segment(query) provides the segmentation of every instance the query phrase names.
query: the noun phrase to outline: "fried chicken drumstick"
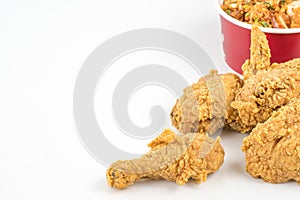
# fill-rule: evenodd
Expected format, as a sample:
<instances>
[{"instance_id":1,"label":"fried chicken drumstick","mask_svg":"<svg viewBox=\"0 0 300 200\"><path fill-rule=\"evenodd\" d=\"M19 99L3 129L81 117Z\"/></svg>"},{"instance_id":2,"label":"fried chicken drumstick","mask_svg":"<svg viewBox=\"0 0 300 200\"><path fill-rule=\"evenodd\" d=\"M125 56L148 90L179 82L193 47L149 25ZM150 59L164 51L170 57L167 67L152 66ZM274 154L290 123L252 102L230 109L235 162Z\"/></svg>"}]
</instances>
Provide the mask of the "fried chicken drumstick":
<instances>
[{"instance_id":1,"label":"fried chicken drumstick","mask_svg":"<svg viewBox=\"0 0 300 200\"><path fill-rule=\"evenodd\" d=\"M218 170L223 163L224 157L224 150L220 143L220 137L215 140L203 134L191 133L184 135L174 135L176 134L167 128L162 134L155 139L148 145L151 149L149 152L137 159L120 161L113 163L107 171L106 175L108 184L112 187L119 189L123 189L131 185L138 180L147 178L150 179L163 179L171 181L174 181L179 184L185 184L190 178L195 180L199 183L204 182L206 179L208 174L212 173Z\"/></svg>"},{"instance_id":2,"label":"fried chicken drumstick","mask_svg":"<svg viewBox=\"0 0 300 200\"><path fill-rule=\"evenodd\" d=\"M242 148L246 155L246 171L252 176L256 178L263 178L265 181L273 183L279 183L286 182L290 180L294 180L300 183L300 98L298 97L293 99L290 103L282 107L277 111L275 111L269 119L264 124L259 124L255 127L250 135L243 140L244 144Z\"/></svg>"}]
</instances>

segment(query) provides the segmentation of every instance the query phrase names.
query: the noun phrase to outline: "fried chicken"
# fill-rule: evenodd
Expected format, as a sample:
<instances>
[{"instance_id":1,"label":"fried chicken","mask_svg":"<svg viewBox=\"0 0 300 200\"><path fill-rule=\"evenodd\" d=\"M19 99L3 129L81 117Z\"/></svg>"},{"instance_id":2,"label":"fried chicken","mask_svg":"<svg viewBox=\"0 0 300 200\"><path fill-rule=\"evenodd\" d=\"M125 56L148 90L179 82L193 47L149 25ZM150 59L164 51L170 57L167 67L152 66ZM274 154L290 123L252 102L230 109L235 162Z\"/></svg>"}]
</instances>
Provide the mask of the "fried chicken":
<instances>
[{"instance_id":1,"label":"fried chicken","mask_svg":"<svg viewBox=\"0 0 300 200\"><path fill-rule=\"evenodd\" d=\"M206 180L208 174L215 172L220 168L224 160L224 150L220 143L220 139L219 137L215 140L203 134L191 133L184 135L174 135L176 134L167 128L162 134L155 139L148 145L151 149L149 152L137 159L120 161L113 163L107 171L106 175L108 183L112 188L123 189L131 185L138 180L147 178L150 179L164 179L170 181L174 181L179 184L185 184L190 178L195 179L199 184Z\"/></svg>"},{"instance_id":2,"label":"fried chicken","mask_svg":"<svg viewBox=\"0 0 300 200\"><path fill-rule=\"evenodd\" d=\"M270 70L277 68L281 68L282 70L283 71L287 69L297 68L298 70L300 67L300 58L297 58L293 59L283 63L272 63L272 65L267 69Z\"/></svg>"},{"instance_id":3,"label":"fried chicken","mask_svg":"<svg viewBox=\"0 0 300 200\"><path fill-rule=\"evenodd\" d=\"M265 70L269 68L270 64L271 53L270 50L269 46L268 41L265 34L260 30L258 26L254 25L252 27L251 34L251 38L250 57L250 61L248 58L245 62L242 67L244 80L246 80L253 75L254 75L259 71Z\"/></svg>"},{"instance_id":4,"label":"fried chicken","mask_svg":"<svg viewBox=\"0 0 300 200\"><path fill-rule=\"evenodd\" d=\"M230 73L221 75L216 72L218 71L211 71L209 75L200 78L198 82L184 89L184 93L177 101L170 114L173 126L183 133L193 132L206 133L212 134L217 130L225 125L239 131L246 129L249 129L241 124L237 113L230 105L234 99L238 90L242 87L243 81L236 75Z\"/></svg>"},{"instance_id":5,"label":"fried chicken","mask_svg":"<svg viewBox=\"0 0 300 200\"><path fill-rule=\"evenodd\" d=\"M282 63L276 63L276 62L271 64L270 60L271 56L271 52L266 35L262 32L258 26L254 25L252 26L251 35L250 60L248 58L242 66L244 81L246 81L252 76L257 74L257 73L269 70L280 67L284 70L284 68L299 68L300 64L300 58L296 58L292 60Z\"/></svg>"},{"instance_id":6,"label":"fried chicken","mask_svg":"<svg viewBox=\"0 0 300 200\"><path fill-rule=\"evenodd\" d=\"M289 101L300 93L300 68L283 68L279 67L268 71L261 72L256 75L249 78L241 90L239 91L231 105L235 109L236 109L243 124L254 128L258 123L263 122L269 118L273 111L274 111L288 103Z\"/></svg>"},{"instance_id":7,"label":"fried chicken","mask_svg":"<svg viewBox=\"0 0 300 200\"><path fill-rule=\"evenodd\" d=\"M242 132L250 131L253 128L259 123L263 122L269 118L273 111L288 103L293 98L299 94L300 90L300 59L296 59L283 63L276 63L270 64L270 57L271 57L267 39L265 35L257 26L253 26L251 33L251 53L250 60L246 60L243 66L243 74L246 80L243 86L236 95L235 99L231 104L232 108L237 112L242 124L249 129L243 129Z\"/></svg>"},{"instance_id":8,"label":"fried chicken","mask_svg":"<svg viewBox=\"0 0 300 200\"><path fill-rule=\"evenodd\" d=\"M298 97L293 99L290 103L282 107L277 111L273 112L272 116L265 122L256 126L248 137L243 140L243 145L242 149L246 157L246 171L252 176L256 178L263 178L265 181L273 183L280 183L294 180L300 183L300 98Z\"/></svg>"}]
</instances>

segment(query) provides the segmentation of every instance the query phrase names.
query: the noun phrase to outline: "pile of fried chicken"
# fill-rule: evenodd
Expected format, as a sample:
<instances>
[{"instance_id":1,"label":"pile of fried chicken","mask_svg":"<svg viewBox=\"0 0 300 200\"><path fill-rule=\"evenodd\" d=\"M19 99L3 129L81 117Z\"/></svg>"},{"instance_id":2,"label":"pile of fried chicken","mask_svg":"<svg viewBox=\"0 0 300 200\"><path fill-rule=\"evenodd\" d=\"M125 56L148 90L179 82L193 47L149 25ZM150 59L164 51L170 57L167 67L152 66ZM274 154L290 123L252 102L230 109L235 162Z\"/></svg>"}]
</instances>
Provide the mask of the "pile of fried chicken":
<instances>
[{"instance_id":1,"label":"pile of fried chicken","mask_svg":"<svg viewBox=\"0 0 300 200\"><path fill-rule=\"evenodd\" d=\"M280 183L294 180L300 183L300 65L300 58L283 63L270 63L271 53L266 36L257 26L253 26L251 33L250 59L246 60L242 67L244 80L234 74L219 74L215 71L211 71L207 76L200 78L198 82L184 89L184 93L177 101L170 114L172 124L181 134L176 134L168 128L149 144L150 151L138 159L118 161L111 165L106 174L108 184L112 187L119 189L126 188L140 179L163 179L175 182L179 184L185 184L190 178L199 183L205 182L208 174L215 172L222 166L224 159L224 150L222 146L220 136L215 139L211 136L224 126L243 133L250 133L243 141L242 151L246 154L246 171L255 178L261 178L270 183Z\"/></svg>"}]
</instances>

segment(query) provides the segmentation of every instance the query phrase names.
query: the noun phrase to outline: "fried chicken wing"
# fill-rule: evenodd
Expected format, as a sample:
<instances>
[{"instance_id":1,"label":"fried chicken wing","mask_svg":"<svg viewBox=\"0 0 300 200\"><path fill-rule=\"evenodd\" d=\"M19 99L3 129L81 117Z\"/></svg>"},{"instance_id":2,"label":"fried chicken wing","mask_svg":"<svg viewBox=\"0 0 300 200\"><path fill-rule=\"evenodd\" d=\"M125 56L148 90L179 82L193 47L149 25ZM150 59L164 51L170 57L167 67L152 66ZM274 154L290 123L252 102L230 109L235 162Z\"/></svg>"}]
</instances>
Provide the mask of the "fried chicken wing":
<instances>
[{"instance_id":1,"label":"fried chicken wing","mask_svg":"<svg viewBox=\"0 0 300 200\"><path fill-rule=\"evenodd\" d=\"M254 25L252 26L251 35L251 36L250 59L246 60L242 67L244 80L246 81L248 79L252 76L255 75L260 72L264 71L271 70L278 67L283 68L299 68L300 64L300 58L296 58L292 60L282 63L272 63L272 65L270 61L271 57L271 52L266 35L262 32L258 26Z\"/></svg>"},{"instance_id":2,"label":"fried chicken wing","mask_svg":"<svg viewBox=\"0 0 300 200\"><path fill-rule=\"evenodd\" d=\"M220 168L224 160L224 150L220 143L220 137L215 140L203 134L191 133L184 135L174 135L176 134L167 128L162 134L155 139L148 145L151 149L149 152L137 159L131 160L118 161L112 164L106 173L107 181L110 186L118 189L122 189L128 187L138 180L147 178L150 179L164 179L170 181L174 181L179 184L185 184L190 178L195 179L199 184L206 180L208 174L215 172Z\"/></svg>"},{"instance_id":3,"label":"fried chicken wing","mask_svg":"<svg viewBox=\"0 0 300 200\"><path fill-rule=\"evenodd\" d=\"M259 71L268 69L270 65L270 62L271 54L269 46L268 41L265 34L260 30L258 26L254 25L252 27L251 34L251 38L250 57L250 61L248 58L245 62L242 67L244 79L246 80L253 75L254 75Z\"/></svg>"},{"instance_id":4,"label":"fried chicken wing","mask_svg":"<svg viewBox=\"0 0 300 200\"><path fill-rule=\"evenodd\" d=\"M293 99L290 103L282 107L277 111L275 111L269 119L265 123L257 125L253 130L250 135L243 140L243 145L242 149L245 153L246 161L246 171L252 176L256 178L263 178L265 181L273 183L280 183L294 180L300 183L300 98L298 97Z\"/></svg>"},{"instance_id":5,"label":"fried chicken wing","mask_svg":"<svg viewBox=\"0 0 300 200\"><path fill-rule=\"evenodd\" d=\"M212 71L209 75L200 78L198 82L184 89L184 93L177 101L170 114L173 126L183 133L193 132L206 133L212 134L217 130L225 125L239 131L242 130L249 129L241 124L237 113L230 105L234 99L238 90L242 87L243 81L236 75L230 73L221 75L216 72L218 71Z\"/></svg>"},{"instance_id":6,"label":"fried chicken wing","mask_svg":"<svg viewBox=\"0 0 300 200\"><path fill-rule=\"evenodd\" d=\"M300 90L300 58L292 60L282 63L272 63L270 66L270 57L271 57L267 39L265 35L257 26L253 26L251 33L251 51L250 60L247 60L243 66L243 74L246 80L243 86L236 95L235 99L231 104L232 108L237 112L242 124L249 129L243 129L242 132L250 131L253 128L259 123L263 122L269 118L273 111L288 103L293 98L299 94Z\"/></svg>"},{"instance_id":7,"label":"fried chicken wing","mask_svg":"<svg viewBox=\"0 0 300 200\"><path fill-rule=\"evenodd\" d=\"M251 76L240 91L239 91L231 105L235 109L236 109L243 124L254 127L259 123L263 122L271 116L272 112L283 106L300 93L300 69L296 68L275 68L275 69L268 71L261 72L254 76Z\"/></svg>"}]
</instances>

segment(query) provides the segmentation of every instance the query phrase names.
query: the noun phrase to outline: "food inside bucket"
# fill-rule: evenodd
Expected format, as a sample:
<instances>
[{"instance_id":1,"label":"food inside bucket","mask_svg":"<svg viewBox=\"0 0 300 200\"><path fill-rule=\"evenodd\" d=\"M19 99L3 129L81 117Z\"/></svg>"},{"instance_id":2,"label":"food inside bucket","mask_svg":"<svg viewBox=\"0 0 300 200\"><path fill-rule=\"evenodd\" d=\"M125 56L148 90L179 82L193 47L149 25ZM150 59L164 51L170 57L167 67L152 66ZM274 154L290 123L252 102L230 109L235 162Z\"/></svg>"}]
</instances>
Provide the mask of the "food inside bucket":
<instances>
[{"instance_id":1,"label":"food inside bucket","mask_svg":"<svg viewBox=\"0 0 300 200\"><path fill-rule=\"evenodd\" d=\"M221 6L221 7L227 14L239 20L240 21L245 22L249 24L256 24L263 27L270 28L300 28L300 0L225 0Z\"/></svg>"}]
</instances>

